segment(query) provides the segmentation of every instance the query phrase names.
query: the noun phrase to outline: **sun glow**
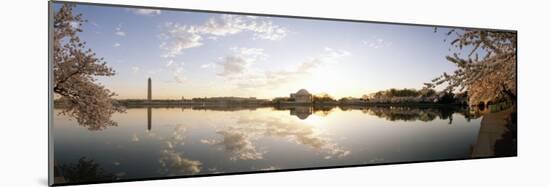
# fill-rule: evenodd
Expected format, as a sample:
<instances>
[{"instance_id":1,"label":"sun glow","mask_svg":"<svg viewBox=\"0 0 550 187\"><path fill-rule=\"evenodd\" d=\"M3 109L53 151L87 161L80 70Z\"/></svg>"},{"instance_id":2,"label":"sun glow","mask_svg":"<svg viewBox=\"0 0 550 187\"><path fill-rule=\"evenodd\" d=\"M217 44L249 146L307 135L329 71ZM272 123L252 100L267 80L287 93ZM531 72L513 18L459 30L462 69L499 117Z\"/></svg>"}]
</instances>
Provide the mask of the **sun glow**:
<instances>
[{"instance_id":1,"label":"sun glow","mask_svg":"<svg viewBox=\"0 0 550 187\"><path fill-rule=\"evenodd\" d=\"M333 97L334 99L338 99L344 97L361 97L361 89L357 89L361 85L356 84L351 80L345 74L338 70L327 66L322 68L318 71L312 72L311 76L301 83L307 90L314 94L326 93Z\"/></svg>"}]
</instances>

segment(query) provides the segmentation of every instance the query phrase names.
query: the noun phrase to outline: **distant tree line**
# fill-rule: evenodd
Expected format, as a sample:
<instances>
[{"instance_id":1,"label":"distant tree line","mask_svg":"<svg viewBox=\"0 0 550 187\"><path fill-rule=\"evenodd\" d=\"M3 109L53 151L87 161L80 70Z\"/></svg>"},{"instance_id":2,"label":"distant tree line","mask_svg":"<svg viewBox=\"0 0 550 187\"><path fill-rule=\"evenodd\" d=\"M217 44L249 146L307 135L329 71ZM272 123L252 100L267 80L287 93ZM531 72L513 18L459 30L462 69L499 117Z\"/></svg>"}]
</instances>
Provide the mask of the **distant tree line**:
<instances>
[{"instance_id":1,"label":"distant tree line","mask_svg":"<svg viewBox=\"0 0 550 187\"><path fill-rule=\"evenodd\" d=\"M404 103L426 103L449 104L467 104L467 92L457 94L450 92L444 91L438 92L433 89L425 88L419 90L406 88L404 89L399 89L391 88L391 89L375 92L368 95L364 95L362 98L368 103L390 103L388 104L397 103L395 104Z\"/></svg>"},{"instance_id":2,"label":"distant tree line","mask_svg":"<svg viewBox=\"0 0 550 187\"><path fill-rule=\"evenodd\" d=\"M424 89L420 90L410 89L404 88L406 89L398 89L392 88L390 89L376 92L371 95L372 98L393 97L431 97L436 95L437 93L435 90L431 89Z\"/></svg>"},{"instance_id":3,"label":"distant tree line","mask_svg":"<svg viewBox=\"0 0 550 187\"><path fill-rule=\"evenodd\" d=\"M349 97L345 97L338 99L335 98L326 93L317 94L312 96L312 104L324 104L322 105L331 104L382 104L452 104L467 105L467 100L468 96L466 92L456 94L452 92L442 91L439 92L433 89L425 88L419 90L406 88L402 89L392 88L391 89L379 91L367 95L363 95L361 98ZM279 104L287 102L293 102L294 98L282 97L272 99L272 104Z\"/></svg>"}]
</instances>

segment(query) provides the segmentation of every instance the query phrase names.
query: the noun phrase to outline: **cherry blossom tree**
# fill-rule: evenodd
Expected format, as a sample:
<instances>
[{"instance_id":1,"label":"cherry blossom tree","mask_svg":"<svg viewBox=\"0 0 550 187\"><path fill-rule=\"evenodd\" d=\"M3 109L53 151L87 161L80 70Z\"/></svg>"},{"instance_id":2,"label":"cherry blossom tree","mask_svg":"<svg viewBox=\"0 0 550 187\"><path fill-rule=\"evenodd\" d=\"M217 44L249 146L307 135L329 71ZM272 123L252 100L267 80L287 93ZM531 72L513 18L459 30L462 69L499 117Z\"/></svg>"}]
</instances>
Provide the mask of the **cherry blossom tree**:
<instances>
[{"instance_id":1,"label":"cherry blossom tree","mask_svg":"<svg viewBox=\"0 0 550 187\"><path fill-rule=\"evenodd\" d=\"M115 71L111 68L107 66L105 61L97 56L92 50L86 47L86 43L79 38L78 33L82 32L81 25L87 21L82 18L82 14L73 15L72 11L75 5L65 4L54 14L53 27L53 89L56 98L58 98L64 106L61 114L70 116L75 118L79 124L86 127L90 130L100 130L110 126L117 126L116 122L110 120L112 113L125 111L112 97L116 94L95 81L97 76L111 76L115 75Z\"/></svg>"},{"instance_id":2,"label":"cherry blossom tree","mask_svg":"<svg viewBox=\"0 0 550 187\"><path fill-rule=\"evenodd\" d=\"M445 58L450 62L456 65L457 69L451 74L444 73L439 77L435 78L431 83L426 83L427 88L431 88L442 85L444 86L444 91L450 92L457 91L461 92L467 91L469 98L469 104L472 105L484 102L502 100L507 100L515 103L517 95L516 84L517 72L516 74L517 59L516 61L517 40L515 32L485 30L481 29L451 29L447 34L448 37L445 41L450 41L450 49L453 53Z\"/></svg>"}]
</instances>

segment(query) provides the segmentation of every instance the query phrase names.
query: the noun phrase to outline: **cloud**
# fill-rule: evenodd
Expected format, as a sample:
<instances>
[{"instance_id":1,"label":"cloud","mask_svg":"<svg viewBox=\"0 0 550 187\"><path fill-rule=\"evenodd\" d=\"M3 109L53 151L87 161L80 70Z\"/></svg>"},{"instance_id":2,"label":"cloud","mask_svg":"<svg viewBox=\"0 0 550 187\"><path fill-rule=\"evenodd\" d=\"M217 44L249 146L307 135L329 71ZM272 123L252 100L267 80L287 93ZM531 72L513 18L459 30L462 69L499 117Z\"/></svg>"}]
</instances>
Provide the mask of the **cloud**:
<instances>
[{"instance_id":1,"label":"cloud","mask_svg":"<svg viewBox=\"0 0 550 187\"><path fill-rule=\"evenodd\" d=\"M203 25L199 27L201 33L217 36L224 36L236 34L242 31L246 26L244 21L241 16L237 16L224 14L219 17L213 17L207 20Z\"/></svg>"},{"instance_id":2,"label":"cloud","mask_svg":"<svg viewBox=\"0 0 550 187\"><path fill-rule=\"evenodd\" d=\"M164 25L165 31L161 36L162 43L160 47L167 52L161 55L162 57L171 58L182 54L185 49L195 48L203 45L202 39L206 38L212 40L216 40L220 37L234 35L246 31L253 33L253 39L280 40L285 37L287 33L287 29L281 26L274 24L269 20L265 18L261 19L256 17L233 15L226 14L219 16L210 18L202 24L196 25L182 25L175 23L168 22Z\"/></svg>"},{"instance_id":3,"label":"cloud","mask_svg":"<svg viewBox=\"0 0 550 187\"><path fill-rule=\"evenodd\" d=\"M129 9L136 14L141 15L148 15L150 16L155 15L159 15L161 14L161 10L155 9Z\"/></svg>"},{"instance_id":4,"label":"cloud","mask_svg":"<svg viewBox=\"0 0 550 187\"><path fill-rule=\"evenodd\" d=\"M255 60L267 57L268 56L264 53L264 49L258 48L250 48L238 47L235 47L231 48L232 51L251 60Z\"/></svg>"},{"instance_id":5,"label":"cloud","mask_svg":"<svg viewBox=\"0 0 550 187\"><path fill-rule=\"evenodd\" d=\"M177 83L184 83L186 79L187 78L183 75L184 71L183 65L185 64L184 62L178 63L174 63L176 62L172 59L171 59L167 61L165 66L171 71L173 78L173 80Z\"/></svg>"},{"instance_id":6,"label":"cloud","mask_svg":"<svg viewBox=\"0 0 550 187\"><path fill-rule=\"evenodd\" d=\"M247 69L251 62L246 60L243 58L239 56L228 56L223 59L222 68L223 66L223 72L217 74L224 77L232 78L233 77L237 77L245 73Z\"/></svg>"},{"instance_id":7,"label":"cloud","mask_svg":"<svg viewBox=\"0 0 550 187\"><path fill-rule=\"evenodd\" d=\"M285 37L287 33L286 29L274 24L271 22L260 22L258 26L251 27L250 30L255 31L254 38L257 39L276 40L280 40Z\"/></svg>"},{"instance_id":8,"label":"cloud","mask_svg":"<svg viewBox=\"0 0 550 187\"><path fill-rule=\"evenodd\" d=\"M176 63L174 59L172 58L165 62L165 66L167 70L168 71L172 74L172 78L173 82L180 84L184 83L187 79L186 78L183 74L184 74L184 69L183 65L185 64L184 62ZM167 55L170 56L172 55Z\"/></svg>"},{"instance_id":9,"label":"cloud","mask_svg":"<svg viewBox=\"0 0 550 187\"><path fill-rule=\"evenodd\" d=\"M162 40L160 47L164 52L161 57L169 59L167 66L168 67L173 63L173 59L182 54L185 50L202 46L204 38L216 40L220 37L237 34L246 31L250 31L254 33L253 38L256 39L279 40L286 36L286 29L280 26L273 24L272 21L260 19L256 17L229 15L221 15L223 16L209 18L204 24L196 25L182 25L175 23L167 22L164 26L164 32L158 36ZM263 52L263 49L253 48L232 48L234 55L224 57L221 64L223 71L217 75L229 78L251 73L249 68L251 64L266 56ZM175 82L182 83L186 80L182 73L184 69L180 66L171 68ZM216 64L211 65L205 64L200 68L207 68L214 67Z\"/></svg>"},{"instance_id":10,"label":"cloud","mask_svg":"<svg viewBox=\"0 0 550 187\"><path fill-rule=\"evenodd\" d=\"M254 39L280 40L286 36L287 32L286 28L274 24L270 21L265 19L259 19L259 17L242 16L238 15L231 15L225 14L218 17L213 17L208 20L205 24L200 27L200 31L203 33L212 35L217 36L223 36L236 34L245 31L250 31L254 33Z\"/></svg>"},{"instance_id":11,"label":"cloud","mask_svg":"<svg viewBox=\"0 0 550 187\"><path fill-rule=\"evenodd\" d=\"M117 42L113 44L113 47L119 47L121 44Z\"/></svg>"},{"instance_id":12,"label":"cloud","mask_svg":"<svg viewBox=\"0 0 550 187\"><path fill-rule=\"evenodd\" d=\"M167 32L163 34L161 38L165 41L161 43L160 48L167 52L161 56L165 58L173 58L177 56L182 54L183 50L196 47L203 45L202 41L202 37L194 26L180 25L178 24L166 23Z\"/></svg>"},{"instance_id":13,"label":"cloud","mask_svg":"<svg viewBox=\"0 0 550 187\"><path fill-rule=\"evenodd\" d=\"M332 60L338 58L350 56L351 54L351 52L344 50L337 50L327 47L325 47L324 50L325 54L320 57L330 60Z\"/></svg>"},{"instance_id":14,"label":"cloud","mask_svg":"<svg viewBox=\"0 0 550 187\"><path fill-rule=\"evenodd\" d=\"M180 84L185 82L186 81L186 77L182 74L184 69L180 65L180 67L175 68L172 72L173 77L175 82Z\"/></svg>"},{"instance_id":15,"label":"cloud","mask_svg":"<svg viewBox=\"0 0 550 187\"><path fill-rule=\"evenodd\" d=\"M268 56L264 52L264 50L259 48L239 48L235 47L230 49L234 54L222 58L221 65L223 69L223 72L217 74L220 76L231 79L242 77L245 75L250 75L252 72L251 65L261 59L264 59Z\"/></svg>"},{"instance_id":16,"label":"cloud","mask_svg":"<svg viewBox=\"0 0 550 187\"><path fill-rule=\"evenodd\" d=\"M114 29L116 30L115 33L116 35L121 36L126 36L126 33L121 30L121 25L120 24Z\"/></svg>"},{"instance_id":17,"label":"cloud","mask_svg":"<svg viewBox=\"0 0 550 187\"><path fill-rule=\"evenodd\" d=\"M131 68L133 73L138 73L140 70L140 68L136 66L134 66Z\"/></svg>"},{"instance_id":18,"label":"cloud","mask_svg":"<svg viewBox=\"0 0 550 187\"><path fill-rule=\"evenodd\" d=\"M276 70L260 71L254 70L251 66L259 60L257 59L265 59L267 55L264 54L259 56L261 57L245 59L242 55L248 53L252 54L256 53L252 51L250 52L242 51L236 55L230 56L231 58L225 57L222 65L224 71L218 74L237 86L237 89L257 89L264 88L271 89L276 88L293 81L302 79L302 77L308 76L320 67L326 64L339 63L341 59L352 55L350 51L333 49L326 46L318 55L311 57L294 67L289 69Z\"/></svg>"},{"instance_id":19,"label":"cloud","mask_svg":"<svg viewBox=\"0 0 550 187\"><path fill-rule=\"evenodd\" d=\"M200 68L205 69L212 68L216 67L216 64L214 63L209 63L207 64L202 64L200 67Z\"/></svg>"},{"instance_id":20,"label":"cloud","mask_svg":"<svg viewBox=\"0 0 550 187\"><path fill-rule=\"evenodd\" d=\"M170 60L166 62L166 67L170 67L174 62L174 60Z\"/></svg>"},{"instance_id":21,"label":"cloud","mask_svg":"<svg viewBox=\"0 0 550 187\"><path fill-rule=\"evenodd\" d=\"M392 42L388 41L385 40L381 38L376 38L374 37L369 40L366 40L362 41L363 44L371 48L376 49L381 48L388 47L392 45Z\"/></svg>"}]
</instances>

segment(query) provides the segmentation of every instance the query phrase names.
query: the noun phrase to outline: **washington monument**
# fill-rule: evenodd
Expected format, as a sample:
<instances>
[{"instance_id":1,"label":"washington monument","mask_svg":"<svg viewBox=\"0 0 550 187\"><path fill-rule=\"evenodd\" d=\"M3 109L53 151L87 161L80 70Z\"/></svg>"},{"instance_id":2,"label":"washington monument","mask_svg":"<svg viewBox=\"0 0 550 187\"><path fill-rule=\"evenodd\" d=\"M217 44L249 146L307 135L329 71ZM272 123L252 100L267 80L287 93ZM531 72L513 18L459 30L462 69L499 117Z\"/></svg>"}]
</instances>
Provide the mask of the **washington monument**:
<instances>
[{"instance_id":1,"label":"washington monument","mask_svg":"<svg viewBox=\"0 0 550 187\"><path fill-rule=\"evenodd\" d=\"M147 100L150 101L151 101L152 97L152 86L151 79L149 76L148 81L148 91Z\"/></svg>"}]
</instances>

